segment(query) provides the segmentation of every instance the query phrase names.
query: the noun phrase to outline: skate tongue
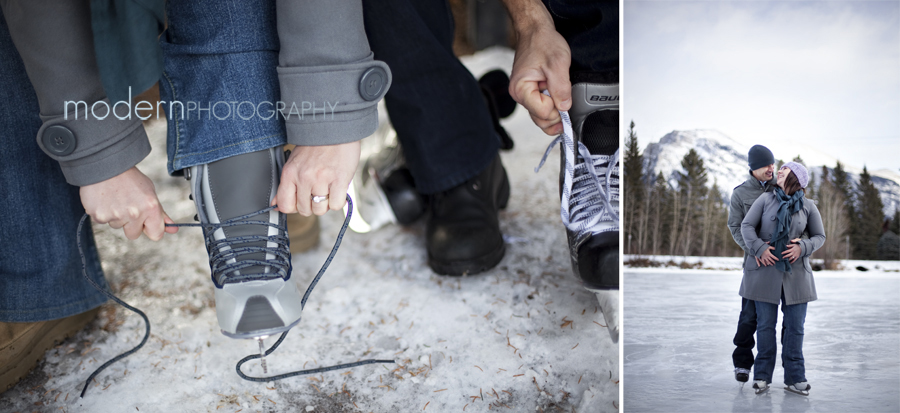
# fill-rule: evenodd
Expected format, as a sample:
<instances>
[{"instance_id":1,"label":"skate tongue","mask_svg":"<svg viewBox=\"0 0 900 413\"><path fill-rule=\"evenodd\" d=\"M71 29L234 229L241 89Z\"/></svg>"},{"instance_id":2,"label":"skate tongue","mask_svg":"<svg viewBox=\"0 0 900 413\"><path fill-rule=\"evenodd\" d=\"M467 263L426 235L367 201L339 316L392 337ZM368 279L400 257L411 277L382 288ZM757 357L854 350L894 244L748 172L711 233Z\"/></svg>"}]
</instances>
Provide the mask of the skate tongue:
<instances>
[{"instance_id":1,"label":"skate tongue","mask_svg":"<svg viewBox=\"0 0 900 413\"><path fill-rule=\"evenodd\" d=\"M208 184L204 186L204 195L207 216L221 222L267 208L277 188L278 168L272 151L265 150L229 157L209 164L205 178ZM237 225L223 228L216 232L216 239L252 236L269 236L269 227L260 225ZM271 216L277 216L278 211L273 211L268 214L252 216L238 221L271 221ZM268 268L263 266L251 266L240 271L247 274L270 272ZM243 254L238 260L247 259L264 261L268 258L265 253ZM267 241L242 243L239 247L267 247Z\"/></svg>"}]
</instances>

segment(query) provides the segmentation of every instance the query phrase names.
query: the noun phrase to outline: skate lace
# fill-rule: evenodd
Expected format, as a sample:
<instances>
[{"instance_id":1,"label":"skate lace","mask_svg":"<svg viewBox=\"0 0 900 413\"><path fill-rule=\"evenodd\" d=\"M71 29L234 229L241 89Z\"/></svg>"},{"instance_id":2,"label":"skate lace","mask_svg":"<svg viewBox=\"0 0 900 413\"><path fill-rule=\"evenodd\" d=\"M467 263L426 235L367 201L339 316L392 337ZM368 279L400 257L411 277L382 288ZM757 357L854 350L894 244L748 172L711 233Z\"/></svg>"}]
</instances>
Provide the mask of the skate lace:
<instances>
[{"instance_id":1,"label":"skate lace","mask_svg":"<svg viewBox=\"0 0 900 413\"><path fill-rule=\"evenodd\" d=\"M89 385L98 374L114 363L136 352L146 344L150 335L150 323L146 314L137 308L130 305L99 285L88 276L86 260L81 241L84 224L89 217L86 213L79 222L76 233L76 240L82 263L82 275L92 286L110 299L142 317L145 324L145 332L141 342L131 349L109 360L92 372L86 381L80 396L83 398ZM237 374L244 380L259 382L265 382L303 375L314 374L335 370L377 363L395 363L395 360L365 360L315 369L301 370L269 377L253 377L245 375L241 370L241 366L248 361L260 358L260 354L252 354L240 360L236 365ZM301 301L301 312L305 305L312 291L332 261L339 248L352 216L353 203L349 194L346 199L348 204L347 214L334 245L326 260L308 287ZM274 206L243 216L234 218L218 224L196 224L192 223L174 224L166 224L166 226L181 227L222 227L231 226L238 220L266 213L278 207ZM284 340L288 331L284 331L273 345L265 353L266 357L274 352ZM232 246L241 244L244 237L237 237L228 242L212 243L216 246ZM269 247L238 247L254 252L269 252ZM234 271L244 267L232 268L225 264L222 271ZM288 252L287 259L287 273L290 273L290 256ZM256 236L252 240L268 239L274 237ZM286 227L283 219L277 226L282 229ZM259 220L259 225L277 225ZM228 254L220 251L225 261ZM286 238L282 241L286 247L289 242ZM233 251L229 254L243 254L243 252ZM254 222L248 221L237 225L241 225ZM274 267L283 267L280 263ZM266 262L262 265L271 265ZM210 244L207 237L207 245Z\"/></svg>"},{"instance_id":2,"label":"skate lace","mask_svg":"<svg viewBox=\"0 0 900 413\"><path fill-rule=\"evenodd\" d=\"M578 142L577 152L574 143L571 121L566 111L560 111L564 129L562 133L550 143L535 171L538 172L555 146L562 143L565 173L563 180L562 195L560 212L562 221L567 228L579 235L589 232L593 234L610 231L618 231L619 214L618 205L612 205L619 200L619 184L620 178L619 149L612 155L592 155L583 143Z\"/></svg>"},{"instance_id":3,"label":"skate lace","mask_svg":"<svg viewBox=\"0 0 900 413\"><path fill-rule=\"evenodd\" d=\"M241 221L250 217L265 214L277 208L275 205L264 209L216 223L202 223L166 224L166 226L189 227L202 227L209 258L212 280L218 289L224 284L277 278L289 279L291 272L290 249L285 214L279 214L279 224L261 220ZM256 225L276 228L279 232L275 235L252 235L233 237L216 240L213 236L218 229L245 225ZM240 270L255 266L259 266L269 270L269 272L241 273ZM263 260L247 258L246 255L264 253L272 259ZM250 245L264 240L267 246ZM268 243L275 243L273 247Z\"/></svg>"}]
</instances>

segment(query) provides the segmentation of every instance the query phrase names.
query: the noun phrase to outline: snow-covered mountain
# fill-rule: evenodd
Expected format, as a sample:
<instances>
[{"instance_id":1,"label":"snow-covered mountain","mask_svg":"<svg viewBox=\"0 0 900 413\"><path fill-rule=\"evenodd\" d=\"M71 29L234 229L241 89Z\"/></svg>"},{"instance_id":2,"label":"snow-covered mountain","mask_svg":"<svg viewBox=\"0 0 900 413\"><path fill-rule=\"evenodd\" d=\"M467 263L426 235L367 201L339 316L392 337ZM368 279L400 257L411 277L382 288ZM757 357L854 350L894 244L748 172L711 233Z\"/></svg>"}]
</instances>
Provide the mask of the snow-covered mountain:
<instances>
[{"instance_id":1,"label":"snow-covered mountain","mask_svg":"<svg viewBox=\"0 0 900 413\"><path fill-rule=\"evenodd\" d=\"M704 161L704 165L708 170L708 179L709 185L716 183L725 196L729 198L734 187L746 180L749 168L747 154L751 145L735 140L716 130L689 130L685 131L672 131L664 136L657 142L648 144L643 152L643 166L645 175L652 170L653 177L661 171L672 186L677 185L673 172L682 170L681 161L692 147ZM886 216L892 216L896 208L900 207L900 173L890 170L869 171L884 204L884 212ZM826 166L830 169L836 165L837 159L814 148L792 144L789 148L790 153L779 153L779 148L773 148L776 159L787 162L799 154L817 181L821 178L821 166ZM858 183L862 168L858 166L843 164L854 184Z\"/></svg>"}]
</instances>

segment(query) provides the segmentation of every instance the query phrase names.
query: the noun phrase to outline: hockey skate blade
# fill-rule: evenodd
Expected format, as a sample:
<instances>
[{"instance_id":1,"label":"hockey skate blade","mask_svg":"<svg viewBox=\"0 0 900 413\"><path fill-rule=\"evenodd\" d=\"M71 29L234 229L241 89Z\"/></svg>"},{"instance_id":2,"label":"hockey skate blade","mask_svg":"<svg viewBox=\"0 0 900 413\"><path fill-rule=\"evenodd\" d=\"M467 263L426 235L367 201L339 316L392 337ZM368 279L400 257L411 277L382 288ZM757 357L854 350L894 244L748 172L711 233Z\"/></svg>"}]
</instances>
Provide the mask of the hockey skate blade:
<instances>
[{"instance_id":1,"label":"hockey skate blade","mask_svg":"<svg viewBox=\"0 0 900 413\"><path fill-rule=\"evenodd\" d=\"M618 343L619 335L619 289L604 290L598 289L588 289L596 295L600 309L604 316L609 333L613 343Z\"/></svg>"}]
</instances>

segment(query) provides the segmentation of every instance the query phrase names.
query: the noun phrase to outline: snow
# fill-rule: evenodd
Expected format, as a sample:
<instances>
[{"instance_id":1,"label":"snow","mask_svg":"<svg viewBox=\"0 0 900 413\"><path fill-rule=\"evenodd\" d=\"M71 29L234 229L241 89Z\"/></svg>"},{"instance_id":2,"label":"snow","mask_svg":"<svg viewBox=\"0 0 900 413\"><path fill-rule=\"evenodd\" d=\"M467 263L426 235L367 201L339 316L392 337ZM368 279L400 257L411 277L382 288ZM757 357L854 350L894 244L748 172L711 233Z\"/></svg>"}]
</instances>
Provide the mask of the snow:
<instances>
[{"instance_id":1,"label":"snow","mask_svg":"<svg viewBox=\"0 0 900 413\"><path fill-rule=\"evenodd\" d=\"M624 411L709 412L897 412L900 408L900 294L900 262L853 261L846 264L882 268L863 272L852 270L815 272L815 278L819 300L809 303L805 327L804 350L807 378L812 387L808 398L782 390L783 369L777 362L771 387L767 393L755 395L750 384L742 385L734 380L731 356L741 300L737 293L741 279L741 270L678 269L642 268L625 270L623 287L624 315L622 332L624 339ZM727 266L728 258L715 263ZM704 263L716 261L701 257Z\"/></svg>"},{"instance_id":2,"label":"snow","mask_svg":"<svg viewBox=\"0 0 900 413\"><path fill-rule=\"evenodd\" d=\"M348 233L332 265L310 297L301 322L267 361L270 375L378 357L396 360L397 364L371 365L266 383L245 382L233 371L236 361L259 350L255 341L229 339L218 331L206 254L199 230L187 227L157 243L145 239L127 241L121 231L95 226L105 272L118 296L148 313L153 334L144 349L101 372L83 400L77 397L85 380L96 367L139 342L144 329L140 317L110 304L88 328L46 353L44 361L16 387L0 396L0 411L128 412L183 411L233 412L290 411L482 411L507 407L514 411L546 411L615 412L619 403L619 347L611 341L594 295L582 288L570 268L565 232L560 221L555 162L551 162L537 175L533 171L550 140L532 123L527 113L521 107L505 124L517 147L501 156L513 183L509 209L501 213L501 227L508 240L506 256L498 267L481 275L458 278L436 276L426 265L423 220L409 227L389 226L367 234ZM192 222L194 211L186 181L165 175L164 123L148 125L154 151L139 167L154 180L163 205L176 222ZM316 249L293 257L294 276L305 287L329 252L343 217L329 212L322 221L321 243ZM494 48L470 58L475 76L492 67L511 68L512 51ZM248 375L261 375L258 360L243 366Z\"/></svg>"}]
</instances>

